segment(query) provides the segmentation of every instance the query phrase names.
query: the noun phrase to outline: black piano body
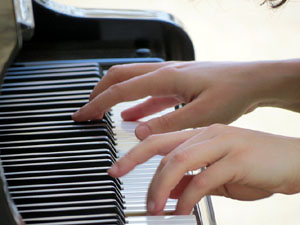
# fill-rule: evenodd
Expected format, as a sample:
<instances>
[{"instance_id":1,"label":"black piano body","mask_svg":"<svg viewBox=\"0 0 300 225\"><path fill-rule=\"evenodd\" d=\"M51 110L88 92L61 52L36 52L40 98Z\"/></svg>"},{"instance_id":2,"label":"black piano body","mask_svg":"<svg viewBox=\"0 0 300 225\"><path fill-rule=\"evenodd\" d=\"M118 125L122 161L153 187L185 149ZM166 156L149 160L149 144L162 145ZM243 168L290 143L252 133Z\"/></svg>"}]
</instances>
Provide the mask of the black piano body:
<instances>
[{"instance_id":1,"label":"black piano body","mask_svg":"<svg viewBox=\"0 0 300 225\"><path fill-rule=\"evenodd\" d=\"M4 77L11 71L20 71L27 66L32 68L39 67L52 67L73 64L100 65L100 72L116 64L146 62L158 62L170 60L179 60L183 61L194 60L194 52L192 43L189 37L172 15L163 12L155 11L119 10L85 9L62 5L53 1L37 0L32 2L23 0L14 1L10 0L2 0L0 4L0 71L2 88L0 92L3 96L6 92ZM10 196L4 170L0 164L0 211L1 225L19 225L24 224L16 206ZM209 224L215 224L210 198L208 196L205 201L205 212L201 212L208 217ZM201 217L200 207L195 207L198 214L199 224L204 224ZM1 144L0 146L0 157L1 155Z\"/></svg>"}]
</instances>

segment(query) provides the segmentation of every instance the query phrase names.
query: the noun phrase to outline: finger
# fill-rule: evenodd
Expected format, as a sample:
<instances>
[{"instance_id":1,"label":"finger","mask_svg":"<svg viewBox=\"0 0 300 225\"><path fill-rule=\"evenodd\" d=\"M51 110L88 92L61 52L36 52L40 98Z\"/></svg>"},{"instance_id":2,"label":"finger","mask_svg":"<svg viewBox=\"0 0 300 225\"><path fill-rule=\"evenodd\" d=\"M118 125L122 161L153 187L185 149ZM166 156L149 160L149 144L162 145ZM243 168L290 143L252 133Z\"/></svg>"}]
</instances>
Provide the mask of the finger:
<instances>
[{"instance_id":1,"label":"finger","mask_svg":"<svg viewBox=\"0 0 300 225\"><path fill-rule=\"evenodd\" d=\"M191 130L187 131L183 131L153 136L140 143L136 146L118 161L116 163L112 168L108 170L109 174L114 177L119 177L124 175L134 168L136 166L146 161L155 155L166 155L171 151L178 145L190 138L194 135L197 134L197 130Z\"/></svg>"},{"instance_id":2,"label":"finger","mask_svg":"<svg viewBox=\"0 0 300 225\"><path fill-rule=\"evenodd\" d=\"M147 198L148 210L149 208L151 214L155 214L163 209L167 200L170 195L171 191L176 187L186 172L191 170L195 170L219 160L219 158L223 157L227 149L211 140L209 140L198 144L193 145L179 152L167 161L162 160L159 170L161 172L156 172L150 185Z\"/></svg>"},{"instance_id":3,"label":"finger","mask_svg":"<svg viewBox=\"0 0 300 225\"><path fill-rule=\"evenodd\" d=\"M90 102L84 106L73 115L73 119L76 121L84 121L102 118L104 112L111 108L113 106L121 102L131 101L143 98L149 96L174 96L177 91L177 84L178 80L174 81L174 74L170 73L166 73L162 70L158 70L153 72L137 77L131 79L114 85L107 89L96 97Z\"/></svg>"},{"instance_id":4,"label":"finger","mask_svg":"<svg viewBox=\"0 0 300 225\"><path fill-rule=\"evenodd\" d=\"M171 158L175 157L179 157L175 155L181 154L182 149L191 149L193 145L198 146L200 142L203 142L213 138L216 136L217 136L221 129L221 125L219 129L218 126L212 126L208 127L205 127L196 129L194 130L198 130L198 133L181 144L177 146L174 150L169 153L164 157L164 161L168 162ZM156 173L160 173L160 172L163 167L161 166L159 166L156 171ZM195 148L197 152L197 147L195 147Z\"/></svg>"},{"instance_id":5,"label":"finger","mask_svg":"<svg viewBox=\"0 0 300 225\"><path fill-rule=\"evenodd\" d=\"M201 114L195 110L195 107L197 107L198 103L197 101L193 101L183 107L159 117L150 120L146 122L141 123L136 129L135 132L136 136L141 140L145 139L148 136L152 134L156 134L161 133L170 132L183 129L197 127L197 125L195 122L200 115L201 118Z\"/></svg>"},{"instance_id":6,"label":"finger","mask_svg":"<svg viewBox=\"0 0 300 225\"><path fill-rule=\"evenodd\" d=\"M220 160L214 164L209 167L204 171L194 177L187 186L180 198L179 198L176 209L175 214L182 215L186 215L190 213L197 202L212 190L216 189L221 186L230 182L235 176L235 172L234 165L231 165L224 160Z\"/></svg>"},{"instance_id":7,"label":"finger","mask_svg":"<svg viewBox=\"0 0 300 225\"><path fill-rule=\"evenodd\" d=\"M126 121L134 121L139 119L153 114L161 111L167 108L180 104L180 101L174 97L153 97L149 99L148 99L144 102L133 107L123 111L121 114L122 118Z\"/></svg>"},{"instance_id":8,"label":"finger","mask_svg":"<svg viewBox=\"0 0 300 225\"><path fill-rule=\"evenodd\" d=\"M171 192L169 197L173 199L178 199L182 194L189 183L193 178L196 175L185 175L176 186Z\"/></svg>"},{"instance_id":9,"label":"finger","mask_svg":"<svg viewBox=\"0 0 300 225\"><path fill-rule=\"evenodd\" d=\"M156 70L160 68L175 63L173 62L160 62L158 63L137 63L131 64L117 65L110 68L107 73L95 87L90 96L90 101L92 100L99 94L105 90L109 87L117 83L119 83L137 76L145 74Z\"/></svg>"}]
</instances>

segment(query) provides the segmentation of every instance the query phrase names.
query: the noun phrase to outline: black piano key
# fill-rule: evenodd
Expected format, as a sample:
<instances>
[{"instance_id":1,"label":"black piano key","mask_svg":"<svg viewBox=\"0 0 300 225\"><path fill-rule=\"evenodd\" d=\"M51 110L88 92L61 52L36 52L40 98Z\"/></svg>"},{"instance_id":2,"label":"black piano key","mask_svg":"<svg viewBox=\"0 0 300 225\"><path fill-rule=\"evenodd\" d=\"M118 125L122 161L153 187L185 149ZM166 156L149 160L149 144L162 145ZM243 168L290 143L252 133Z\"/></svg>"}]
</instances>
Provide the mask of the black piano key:
<instances>
[{"instance_id":1,"label":"black piano key","mask_svg":"<svg viewBox=\"0 0 300 225\"><path fill-rule=\"evenodd\" d=\"M89 96L92 90L93 89L89 89L85 90L67 91L50 92L36 93L24 93L20 95L21 94L12 94L0 95L0 101L6 100L10 101L11 100L18 100L30 98L35 99L45 98L49 98L65 96L70 96L87 95Z\"/></svg>"},{"instance_id":2,"label":"black piano key","mask_svg":"<svg viewBox=\"0 0 300 225\"><path fill-rule=\"evenodd\" d=\"M1 116L18 115L35 114L43 113L38 111L36 110L40 110L44 109L46 113L47 112L57 112L56 110L62 111L62 110L70 108L75 108L72 112L81 107L88 102L85 98L84 100L72 100L44 102L28 103L8 104L0 104L0 108Z\"/></svg>"},{"instance_id":3,"label":"black piano key","mask_svg":"<svg viewBox=\"0 0 300 225\"><path fill-rule=\"evenodd\" d=\"M63 96L65 95L55 96L43 96L35 97L33 96L25 98L24 97L20 98L13 96L10 98L0 98L0 105L5 104L9 104L28 103L35 103L33 104L40 103L44 103L56 101L60 101L79 100L84 100L88 101L89 99L89 93L86 94L84 93L75 95L69 95Z\"/></svg>"},{"instance_id":4,"label":"black piano key","mask_svg":"<svg viewBox=\"0 0 300 225\"><path fill-rule=\"evenodd\" d=\"M72 182L89 181L110 180L114 180L116 179L111 177L106 173L99 173L97 174L93 173L91 174L81 174L71 175L51 176L30 177L26 178L18 178L20 179L15 178L7 179L8 186L9 185L15 186L19 185L34 184L38 184L59 183L67 183ZM107 161L106 163L107 165L105 166L111 166L112 164L113 163ZM75 162L71 162L69 163L73 163Z\"/></svg>"},{"instance_id":5,"label":"black piano key","mask_svg":"<svg viewBox=\"0 0 300 225\"><path fill-rule=\"evenodd\" d=\"M43 131L62 130L85 129L98 128L107 129L113 136L113 132L110 126L106 123L101 122L95 123L89 123L91 124L86 123L82 124L83 123L77 123L73 122L73 123L57 124L52 124L47 126L43 124L39 126L27 127L22 127L10 128L2 129L0 126L0 134L8 134L12 133L14 134L26 132L39 132Z\"/></svg>"},{"instance_id":6,"label":"black piano key","mask_svg":"<svg viewBox=\"0 0 300 225\"><path fill-rule=\"evenodd\" d=\"M71 137L92 136L101 136L105 135L106 136L110 136L110 134L106 129L100 128L95 128L93 129L89 128L91 129L86 129L66 130L44 131L36 132L30 132L11 134L1 134L0 137L0 141L14 141L25 140L44 139L49 139L66 137ZM111 137L111 138L113 142L113 137Z\"/></svg>"},{"instance_id":7,"label":"black piano key","mask_svg":"<svg viewBox=\"0 0 300 225\"><path fill-rule=\"evenodd\" d=\"M60 208L49 210L35 210L21 211L22 216L25 218L25 222L28 224L27 218L44 217L56 217L68 215L70 216L75 215L73 216L84 215L96 215L109 214L114 215L115 219L120 219L118 223L116 224L124 224L125 222L123 214L123 211L118 208L117 206L113 205L108 205L104 206L96 206L76 207L64 208ZM65 222L61 224L66 224L66 220ZM89 223L85 223L83 224L87 224ZM104 223L99 223L102 224Z\"/></svg>"},{"instance_id":8,"label":"black piano key","mask_svg":"<svg viewBox=\"0 0 300 225\"><path fill-rule=\"evenodd\" d=\"M2 146L3 152L3 153L7 154L9 153L5 153L8 147L26 148L28 146L34 147L36 145L40 147L44 146L47 147L51 145L58 146L58 144L61 145L79 144L83 146L87 149L87 147L96 144L100 144L105 143L105 148L109 148L111 152L115 154L117 151L114 146L115 145L108 136L95 136L91 137L87 136L89 137L77 137L65 138L61 138L42 140L31 140L11 141L1 142L0 145L0 149ZM22 154L20 150L16 150L13 154ZM28 149L26 149L25 152L28 152ZM38 153L41 153L40 149ZM70 150L70 148L67 149Z\"/></svg>"},{"instance_id":9,"label":"black piano key","mask_svg":"<svg viewBox=\"0 0 300 225\"><path fill-rule=\"evenodd\" d=\"M24 221L27 224L51 225L121 225L125 224L124 219L123 217L116 213L108 213L110 214L105 214L79 215L81 214L77 215L67 216L69 215L63 216L41 217L26 218Z\"/></svg>"},{"instance_id":10,"label":"black piano key","mask_svg":"<svg viewBox=\"0 0 300 225\"><path fill-rule=\"evenodd\" d=\"M31 88L29 89L43 90L44 88L55 87L55 86L60 87L64 86L66 87L70 87L73 85L81 85L95 83L95 84L99 82L99 79L95 78L93 79L89 78L91 79L80 79L82 80L76 79L67 79L59 81L40 81L22 82L6 83L2 84L2 88L7 90L12 89L17 90L18 88L22 89Z\"/></svg>"},{"instance_id":11,"label":"black piano key","mask_svg":"<svg viewBox=\"0 0 300 225\"><path fill-rule=\"evenodd\" d=\"M76 72L78 71L72 72L63 72L57 73L50 71L47 74L47 71L36 71L18 72L20 73L15 72L12 74L6 74L4 81L4 83L8 84L11 83L24 82L35 81L56 80L61 80L70 78L75 79L95 78L99 80L100 78L99 72L95 70L94 72L92 69L85 69L84 72Z\"/></svg>"},{"instance_id":12,"label":"black piano key","mask_svg":"<svg viewBox=\"0 0 300 225\"><path fill-rule=\"evenodd\" d=\"M67 91L86 90L92 90L93 88L97 83L98 82L86 82L88 83L84 83L65 85L67 84L59 85L46 85L41 88L42 87L36 86L25 87L7 88L2 88L1 92L2 92L3 95L10 94L21 94L25 92L26 93L37 93L54 92Z\"/></svg>"},{"instance_id":13,"label":"black piano key","mask_svg":"<svg viewBox=\"0 0 300 225\"><path fill-rule=\"evenodd\" d=\"M59 121L73 121L72 119L72 115L73 113L68 112L66 113L59 113L35 115L15 116L4 117L0 117L0 130L2 126L3 127L10 126L8 125L19 123L35 123L40 122ZM106 115L103 116L105 117L103 117L111 127L115 127L113 125L113 123L110 118Z\"/></svg>"},{"instance_id":14,"label":"black piano key","mask_svg":"<svg viewBox=\"0 0 300 225\"><path fill-rule=\"evenodd\" d=\"M32 159L52 157L64 157L80 155L96 155L94 154L104 155L108 154L112 157L114 157L110 149L85 149L84 151L80 150L66 151L44 152L28 153L10 154L2 155L1 158L3 161L7 161L9 160L11 161L16 160Z\"/></svg>"},{"instance_id":15,"label":"black piano key","mask_svg":"<svg viewBox=\"0 0 300 225\"><path fill-rule=\"evenodd\" d=\"M7 73L8 75L13 72L20 71L30 71L39 70L39 71L43 70L63 68L66 69L73 69L77 70L83 67L84 68L89 67L94 68L98 70L100 70L99 64L97 63L69 63L55 64L51 64L47 63L39 65L34 64L30 65L30 63L18 63L7 69L8 72Z\"/></svg>"},{"instance_id":16,"label":"black piano key","mask_svg":"<svg viewBox=\"0 0 300 225\"><path fill-rule=\"evenodd\" d=\"M5 130L9 131L11 129L16 129L14 130L23 129L33 129L46 126L47 127L53 127L58 126L58 127L82 125L83 126L87 126L87 127L99 124L100 127L106 125L110 125L107 127L111 130L113 128L111 125L105 118L98 121L79 122L75 122L68 117L68 120L61 120L45 121L41 121L35 122L25 121L22 123L6 123L0 124L0 131ZM1 122L1 118L0 116L0 120Z\"/></svg>"},{"instance_id":17,"label":"black piano key","mask_svg":"<svg viewBox=\"0 0 300 225\"><path fill-rule=\"evenodd\" d=\"M30 164L28 165L43 163L49 163L54 162L58 163L62 162L66 162L73 161L71 162L86 160L91 160L91 159L95 160L99 160L108 159L114 163L115 163L115 159L109 154L81 154L79 155L71 155L63 156L59 155L53 156L44 157L46 156L34 157L21 157L9 159L6 158L2 158L2 166L11 165L23 165Z\"/></svg>"},{"instance_id":18,"label":"black piano key","mask_svg":"<svg viewBox=\"0 0 300 225\"><path fill-rule=\"evenodd\" d=\"M92 149L106 149L110 150L114 157L115 156L116 156L117 151L111 143L106 141L94 141L92 142L84 142L72 143L74 142L68 143L55 143L55 142L49 145L50 144L32 145L28 145L24 146L22 145L10 147L1 147L1 156L16 154L29 154L34 153L51 152L64 151L68 151L83 150L81 151ZM1 145L3 143L0 143L0 147Z\"/></svg>"},{"instance_id":19,"label":"black piano key","mask_svg":"<svg viewBox=\"0 0 300 225\"><path fill-rule=\"evenodd\" d=\"M19 210L49 209L54 208L60 207L60 208L64 207L77 206L93 206L106 205L114 203L119 206L120 209L124 209L124 202L123 197L119 189L112 186L99 186L97 187L71 188L69 189L52 189L48 190L46 189L30 191L25 192L11 193L12 199L22 199L22 200L26 199L26 203L17 204ZM52 201L52 198L60 197L64 196L75 196L80 198L80 201L76 200L76 198L72 201ZM104 198L101 198L85 200L79 197L84 196L84 198L89 195L94 195L98 195L105 194ZM47 200L40 202L33 202L29 199L42 198L44 197ZM107 196L107 193L113 193L114 197L113 199L107 198L112 196Z\"/></svg>"},{"instance_id":20,"label":"black piano key","mask_svg":"<svg viewBox=\"0 0 300 225\"><path fill-rule=\"evenodd\" d=\"M38 220L35 220L35 222L33 222L29 220L23 220L27 223L25 224L30 224L49 225L123 225L124 223L120 221L122 220L119 216L114 214L114 215L108 218L103 219L103 217L98 216L94 219L88 220L78 220L78 217L74 218L74 220L66 221L65 220L61 221L53 221L48 223L46 222L42 222Z\"/></svg>"},{"instance_id":21,"label":"black piano key","mask_svg":"<svg viewBox=\"0 0 300 225\"><path fill-rule=\"evenodd\" d=\"M113 185L108 185L107 186L103 186L83 187L70 188L42 189L38 189L27 191L10 191L10 193L12 197L31 196L45 194L55 194L74 193L84 193L92 191L102 192L106 192L108 191L117 193L121 199L123 198L121 193L120 190ZM51 205L47 206L43 206L46 207L51 207ZM105 200L101 200L104 202L105 202L106 198ZM81 203L80 201L79 204Z\"/></svg>"},{"instance_id":22,"label":"black piano key","mask_svg":"<svg viewBox=\"0 0 300 225\"><path fill-rule=\"evenodd\" d=\"M112 161L110 160L105 159L101 160L97 159L87 159L89 160L73 161L69 161L57 163L58 162L51 162L45 163L45 162L26 164L25 164L6 165L2 167L5 169L5 174L15 173L41 171L50 171L69 170L74 169L75 172L78 168L99 168L97 167L105 168L106 173L106 169L112 165ZM16 182L17 185L26 185L30 183L20 184ZM72 181L75 182L77 181ZM45 183L40 183L43 184Z\"/></svg>"},{"instance_id":23,"label":"black piano key","mask_svg":"<svg viewBox=\"0 0 300 225\"><path fill-rule=\"evenodd\" d=\"M116 181L110 180L103 180L99 181L91 181L93 182L86 181L65 183L55 184L41 184L35 185L31 184L14 186L10 186L9 188L10 192L15 192L30 191L39 190L50 189L54 189L67 188L65 189L72 188L92 187L107 186L112 186L119 190L122 190L122 187L120 185L119 180L114 180ZM114 182L117 181L119 182Z\"/></svg>"}]
</instances>

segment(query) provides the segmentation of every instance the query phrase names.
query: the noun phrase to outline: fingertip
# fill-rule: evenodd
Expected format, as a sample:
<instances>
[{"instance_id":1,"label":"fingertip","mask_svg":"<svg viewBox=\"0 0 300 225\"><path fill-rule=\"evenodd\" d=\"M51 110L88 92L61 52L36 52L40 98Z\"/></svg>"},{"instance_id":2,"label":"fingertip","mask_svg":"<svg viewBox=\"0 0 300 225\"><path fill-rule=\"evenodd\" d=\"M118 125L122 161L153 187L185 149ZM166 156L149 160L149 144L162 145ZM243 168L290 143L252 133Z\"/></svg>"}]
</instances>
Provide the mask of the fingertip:
<instances>
[{"instance_id":1,"label":"fingertip","mask_svg":"<svg viewBox=\"0 0 300 225\"><path fill-rule=\"evenodd\" d=\"M112 166L112 167L107 170L108 174L113 177L119 177L119 169L117 165L115 164L113 165Z\"/></svg>"},{"instance_id":2,"label":"fingertip","mask_svg":"<svg viewBox=\"0 0 300 225\"><path fill-rule=\"evenodd\" d=\"M73 118L71 119L77 122L80 122L80 118L81 114L79 109L78 111L74 112L76 113L73 113L71 117Z\"/></svg>"},{"instance_id":3,"label":"fingertip","mask_svg":"<svg viewBox=\"0 0 300 225\"><path fill-rule=\"evenodd\" d=\"M176 215L190 215L192 211L192 209L189 209L186 208L182 209L176 209L174 213Z\"/></svg>"},{"instance_id":4,"label":"fingertip","mask_svg":"<svg viewBox=\"0 0 300 225\"><path fill-rule=\"evenodd\" d=\"M138 139L143 140L148 137L151 133L151 131L147 125L146 124L142 124L138 126L135 131L135 134Z\"/></svg>"},{"instance_id":5,"label":"fingertip","mask_svg":"<svg viewBox=\"0 0 300 225\"><path fill-rule=\"evenodd\" d=\"M158 204L160 203L153 201L155 200L151 200L147 202L147 213L150 215L163 215L164 209L165 204Z\"/></svg>"},{"instance_id":6,"label":"fingertip","mask_svg":"<svg viewBox=\"0 0 300 225\"><path fill-rule=\"evenodd\" d=\"M133 121L138 120L136 118L132 116L132 114L127 110L125 110L121 112L121 116L124 121Z\"/></svg>"}]
</instances>

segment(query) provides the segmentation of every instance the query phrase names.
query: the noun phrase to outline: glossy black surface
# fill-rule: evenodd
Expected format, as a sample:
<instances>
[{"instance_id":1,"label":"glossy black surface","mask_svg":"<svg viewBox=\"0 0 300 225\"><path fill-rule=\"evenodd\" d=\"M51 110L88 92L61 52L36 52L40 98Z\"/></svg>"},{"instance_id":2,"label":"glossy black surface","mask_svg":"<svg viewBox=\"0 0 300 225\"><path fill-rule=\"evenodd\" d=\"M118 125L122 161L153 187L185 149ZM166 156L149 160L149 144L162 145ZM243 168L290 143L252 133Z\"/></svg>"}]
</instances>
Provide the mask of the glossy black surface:
<instances>
[{"instance_id":1,"label":"glossy black surface","mask_svg":"<svg viewBox=\"0 0 300 225\"><path fill-rule=\"evenodd\" d=\"M18 58L19 61L32 61L76 59L117 58L136 58L141 57L141 51L143 57L161 58L165 60L194 60L194 52L192 43L189 37L183 29L176 23L168 19L159 18L138 19L128 18L101 18L101 15L87 17L76 15L71 12L61 13L45 7L44 5L34 2L35 31L34 36L31 41L24 42L23 48ZM170 14L165 14L167 18Z\"/></svg>"}]
</instances>

